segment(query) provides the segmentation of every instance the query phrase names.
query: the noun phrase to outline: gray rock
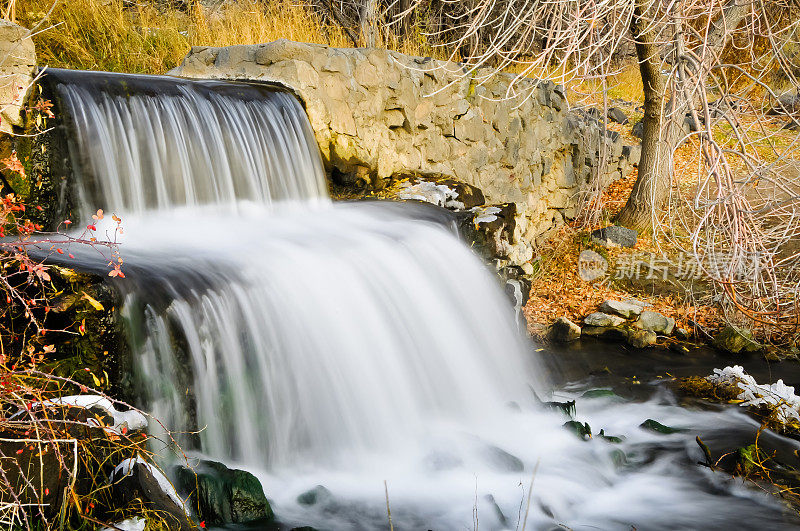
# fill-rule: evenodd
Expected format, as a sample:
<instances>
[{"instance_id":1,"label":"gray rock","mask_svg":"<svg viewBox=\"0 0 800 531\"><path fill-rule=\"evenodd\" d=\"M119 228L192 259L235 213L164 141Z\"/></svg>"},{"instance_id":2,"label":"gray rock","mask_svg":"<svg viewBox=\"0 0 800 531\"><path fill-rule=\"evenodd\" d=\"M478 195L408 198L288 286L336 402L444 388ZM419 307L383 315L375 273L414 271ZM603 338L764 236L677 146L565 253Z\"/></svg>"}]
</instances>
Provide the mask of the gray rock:
<instances>
[{"instance_id":1,"label":"gray rock","mask_svg":"<svg viewBox=\"0 0 800 531\"><path fill-rule=\"evenodd\" d=\"M674 319L665 316L657 312L651 311L643 311L637 320L633 325L637 328L654 332L658 334L670 335L674 329L675 323Z\"/></svg>"},{"instance_id":2,"label":"gray rock","mask_svg":"<svg viewBox=\"0 0 800 531\"><path fill-rule=\"evenodd\" d=\"M622 152L622 156L629 161L633 165L637 167L641 159L641 145L624 145Z\"/></svg>"},{"instance_id":3,"label":"gray rock","mask_svg":"<svg viewBox=\"0 0 800 531\"><path fill-rule=\"evenodd\" d=\"M594 242L609 247L635 247L638 235L637 231L620 226L613 225L593 231L591 235Z\"/></svg>"},{"instance_id":4,"label":"gray rock","mask_svg":"<svg viewBox=\"0 0 800 531\"><path fill-rule=\"evenodd\" d=\"M796 131L800 130L800 122L797 120L792 120L784 125L781 129L791 131Z\"/></svg>"},{"instance_id":5,"label":"gray rock","mask_svg":"<svg viewBox=\"0 0 800 531\"><path fill-rule=\"evenodd\" d=\"M605 327L601 326L584 326L582 329L582 336L598 338L614 341L626 341L629 333L628 329L620 327L610 326Z\"/></svg>"},{"instance_id":6,"label":"gray rock","mask_svg":"<svg viewBox=\"0 0 800 531\"><path fill-rule=\"evenodd\" d=\"M111 478L111 498L123 508L134 504L141 504L148 510L157 512L163 523L168 529L178 531L191 530L196 528L184 511L169 494L163 490L160 479L149 465L138 461L133 463L126 475L122 469L116 469Z\"/></svg>"},{"instance_id":7,"label":"gray rock","mask_svg":"<svg viewBox=\"0 0 800 531\"><path fill-rule=\"evenodd\" d=\"M627 336L627 341L632 347L640 349L654 345L657 340L657 333L648 330L630 329Z\"/></svg>"},{"instance_id":8,"label":"gray rock","mask_svg":"<svg viewBox=\"0 0 800 531\"><path fill-rule=\"evenodd\" d=\"M619 315L620 316L629 319L640 315L643 310L643 306L614 300L607 300L602 303L599 308L601 312Z\"/></svg>"},{"instance_id":9,"label":"gray rock","mask_svg":"<svg viewBox=\"0 0 800 531\"><path fill-rule=\"evenodd\" d=\"M589 326L596 327L616 327L624 323L626 320L618 316L600 312L595 312L590 314L584 318L584 323Z\"/></svg>"},{"instance_id":10,"label":"gray rock","mask_svg":"<svg viewBox=\"0 0 800 531\"><path fill-rule=\"evenodd\" d=\"M256 477L248 472L236 469L230 469L222 463L211 461L202 461L193 469L181 466L174 470L176 488L182 496L189 499L192 506L197 512L198 518L208 524L221 525L271 520L274 516L271 508L264 494L262 486Z\"/></svg>"},{"instance_id":11,"label":"gray rock","mask_svg":"<svg viewBox=\"0 0 800 531\"><path fill-rule=\"evenodd\" d=\"M333 499L333 496L327 488L321 485L317 485L317 486L301 494L297 498L297 502L302 505L309 506L321 504L321 505L325 505Z\"/></svg>"},{"instance_id":12,"label":"gray rock","mask_svg":"<svg viewBox=\"0 0 800 531\"><path fill-rule=\"evenodd\" d=\"M768 114L775 115L780 115L800 113L800 93L797 89L783 94L778 98L778 102L775 106L771 108Z\"/></svg>"},{"instance_id":13,"label":"gray rock","mask_svg":"<svg viewBox=\"0 0 800 531\"><path fill-rule=\"evenodd\" d=\"M642 120L638 120L633 126L632 129L632 134L636 137L640 139L644 138L643 137L643 131L644 125Z\"/></svg>"},{"instance_id":14,"label":"gray rock","mask_svg":"<svg viewBox=\"0 0 800 531\"><path fill-rule=\"evenodd\" d=\"M524 471L524 464L522 460L508 452L496 446L490 445L483 450L483 456L489 465L490 465L495 469L502 472L520 472Z\"/></svg>"},{"instance_id":15,"label":"gray rock","mask_svg":"<svg viewBox=\"0 0 800 531\"><path fill-rule=\"evenodd\" d=\"M687 134L691 132L695 132L700 130L704 124L702 122L698 123L694 118L691 113L687 113L682 124L684 132Z\"/></svg>"},{"instance_id":16,"label":"gray rock","mask_svg":"<svg viewBox=\"0 0 800 531\"><path fill-rule=\"evenodd\" d=\"M683 341L687 340L691 337L689 331L683 328L676 328L674 332L676 338Z\"/></svg>"},{"instance_id":17,"label":"gray rock","mask_svg":"<svg viewBox=\"0 0 800 531\"><path fill-rule=\"evenodd\" d=\"M550 337L554 342L566 343L574 341L580 338L581 334L581 327L565 317L559 317L551 326L549 332Z\"/></svg>"},{"instance_id":18,"label":"gray rock","mask_svg":"<svg viewBox=\"0 0 800 531\"><path fill-rule=\"evenodd\" d=\"M625 125L629 123L629 119L625 113L618 107L612 107L608 109L607 117L610 121Z\"/></svg>"},{"instance_id":19,"label":"gray rock","mask_svg":"<svg viewBox=\"0 0 800 531\"><path fill-rule=\"evenodd\" d=\"M749 353L753 353L761 351L764 347L753 339L752 332L746 328L742 328L731 325L724 327L715 337L713 341L714 346L722 350L732 354Z\"/></svg>"}]
</instances>

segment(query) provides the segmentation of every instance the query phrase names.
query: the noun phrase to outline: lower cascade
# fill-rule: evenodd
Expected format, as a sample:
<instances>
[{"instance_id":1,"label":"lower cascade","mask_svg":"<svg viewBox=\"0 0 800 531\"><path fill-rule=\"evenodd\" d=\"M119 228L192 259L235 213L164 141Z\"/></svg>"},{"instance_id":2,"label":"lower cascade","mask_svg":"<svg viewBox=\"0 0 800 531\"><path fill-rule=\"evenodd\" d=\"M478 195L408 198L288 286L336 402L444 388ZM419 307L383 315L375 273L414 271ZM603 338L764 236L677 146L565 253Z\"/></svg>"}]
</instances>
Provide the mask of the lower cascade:
<instances>
[{"instance_id":1,"label":"lower cascade","mask_svg":"<svg viewBox=\"0 0 800 531\"><path fill-rule=\"evenodd\" d=\"M124 216L125 300L123 311L128 326L141 404L174 433L184 451L251 471L258 476L281 524L326 529L387 529L387 505L396 529L632 529L719 528L752 524L772 528L787 527L774 499L694 465L701 457L692 433L712 426L721 430L754 424L744 414L729 410L687 411L663 390L645 401L623 402L612 397L584 398L580 382L559 391L558 400L575 400L582 420L610 434L625 434L623 442L580 438L563 427L565 416L540 404L552 394L546 367L515 321L513 309L488 268L445 225L384 204L334 204L316 200L315 174L286 201L285 194L270 195L269 188L231 186L231 193L148 202L120 192L124 204L96 205ZM100 190L140 190L127 179L170 184L170 178L205 184L215 181L211 171L196 182L187 176L196 161L179 159L179 172L161 171L165 164L142 165L106 176L98 163L91 168ZM272 182L284 183L282 169L319 172L319 161L308 162L309 144L295 157L297 142L310 141L296 115L283 110L274 116L292 116L291 142L269 147L281 156L264 158ZM75 146L84 160L108 161L116 144L83 142ZM140 127L134 122L113 130L138 148L138 159L166 161L132 140ZM180 125L168 114L135 114L152 130L167 131ZM650 417L688 430L665 435L644 430L639 425ZM237 123L241 139L255 138L256 123L227 116L220 123ZM83 100L76 96L67 112L97 107L99 99ZM80 122L85 134L115 118L113 112L101 120ZM233 174L227 181L251 184L253 173ZM194 130L182 130L182 142L194 150ZM233 147L220 139L213 152L232 154ZM191 107L172 103L184 116ZM276 124L273 138L285 138ZM80 85L80 76L73 75L69 83ZM107 177L115 187L102 187Z\"/></svg>"}]
</instances>

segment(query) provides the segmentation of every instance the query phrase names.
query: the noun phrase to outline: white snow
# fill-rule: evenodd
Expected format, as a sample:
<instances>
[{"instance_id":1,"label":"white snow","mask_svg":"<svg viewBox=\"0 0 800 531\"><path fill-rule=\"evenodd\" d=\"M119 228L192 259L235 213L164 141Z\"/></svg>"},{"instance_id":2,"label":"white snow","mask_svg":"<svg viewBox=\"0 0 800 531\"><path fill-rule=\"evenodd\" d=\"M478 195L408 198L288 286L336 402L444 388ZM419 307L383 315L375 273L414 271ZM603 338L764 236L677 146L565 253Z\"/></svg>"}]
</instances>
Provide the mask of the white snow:
<instances>
[{"instance_id":1,"label":"white snow","mask_svg":"<svg viewBox=\"0 0 800 531\"><path fill-rule=\"evenodd\" d=\"M119 472L123 477L130 474L135 464L139 463L146 467L156 480L161 490L165 493L175 502L177 506L181 508L186 512L186 507L184 502L179 496L171 483L160 470L150 464L137 455L137 457L125 459L117 465L111 475L112 482Z\"/></svg>"},{"instance_id":2,"label":"white snow","mask_svg":"<svg viewBox=\"0 0 800 531\"><path fill-rule=\"evenodd\" d=\"M496 214L500 213L501 211L500 207L492 206L484 207L476 206L469 211L478 213L475 219L475 223L486 223L495 221L497 218Z\"/></svg>"},{"instance_id":3,"label":"white snow","mask_svg":"<svg viewBox=\"0 0 800 531\"><path fill-rule=\"evenodd\" d=\"M125 411L118 411L114 406L112 401L104 397L96 395L72 395L42 402L41 405L45 406L52 405L68 405L76 407L89 409L95 407L100 408L114 418L114 425L106 428L116 433L120 433L124 423L129 431L134 431L146 429L148 425L146 417L138 411L133 410ZM88 422L96 426L101 427L100 423L96 419L90 418Z\"/></svg>"},{"instance_id":4,"label":"white snow","mask_svg":"<svg viewBox=\"0 0 800 531\"><path fill-rule=\"evenodd\" d=\"M463 210L465 207L464 203L456 200L458 197L458 192L444 185L428 181L421 181L416 184L412 184L406 181L399 184L403 191L397 194L400 199L412 199L419 200L435 204L443 207Z\"/></svg>"},{"instance_id":5,"label":"white snow","mask_svg":"<svg viewBox=\"0 0 800 531\"><path fill-rule=\"evenodd\" d=\"M764 405L775 411L776 416L781 422L800 421L800 397L794 393L794 387L785 385L781 378L774 384L764 385L758 384L752 376L747 374L741 366L736 365L714 370L714 374L705 378L712 383L737 385L742 391L737 398L744 401L740 406L757 406Z\"/></svg>"},{"instance_id":6,"label":"white snow","mask_svg":"<svg viewBox=\"0 0 800 531\"><path fill-rule=\"evenodd\" d=\"M113 524L113 527L105 527L100 531L144 531L147 521L141 518L132 518Z\"/></svg>"}]
</instances>

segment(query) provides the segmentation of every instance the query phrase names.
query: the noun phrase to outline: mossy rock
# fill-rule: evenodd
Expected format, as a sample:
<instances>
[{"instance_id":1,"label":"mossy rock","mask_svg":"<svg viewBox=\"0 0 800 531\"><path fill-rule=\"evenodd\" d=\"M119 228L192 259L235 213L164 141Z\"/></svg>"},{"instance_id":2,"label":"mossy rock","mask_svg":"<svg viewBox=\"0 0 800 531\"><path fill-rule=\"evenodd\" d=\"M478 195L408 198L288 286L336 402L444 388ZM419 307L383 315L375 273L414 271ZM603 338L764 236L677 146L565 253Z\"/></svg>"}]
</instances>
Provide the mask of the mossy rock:
<instances>
[{"instance_id":1,"label":"mossy rock","mask_svg":"<svg viewBox=\"0 0 800 531\"><path fill-rule=\"evenodd\" d=\"M719 332L713 341L713 345L719 349L732 354L751 353L756 353L762 351L764 347L753 339L752 332L748 329L736 327L732 325L728 325Z\"/></svg>"},{"instance_id":2,"label":"mossy rock","mask_svg":"<svg viewBox=\"0 0 800 531\"><path fill-rule=\"evenodd\" d=\"M258 479L252 474L246 471L228 468L224 464L212 461L203 461L193 470L186 467L176 467L174 471L176 487L181 496L188 496L192 507L197 513L198 519L210 525L221 525L259 521L268 522L274 520L274 514Z\"/></svg>"}]
</instances>

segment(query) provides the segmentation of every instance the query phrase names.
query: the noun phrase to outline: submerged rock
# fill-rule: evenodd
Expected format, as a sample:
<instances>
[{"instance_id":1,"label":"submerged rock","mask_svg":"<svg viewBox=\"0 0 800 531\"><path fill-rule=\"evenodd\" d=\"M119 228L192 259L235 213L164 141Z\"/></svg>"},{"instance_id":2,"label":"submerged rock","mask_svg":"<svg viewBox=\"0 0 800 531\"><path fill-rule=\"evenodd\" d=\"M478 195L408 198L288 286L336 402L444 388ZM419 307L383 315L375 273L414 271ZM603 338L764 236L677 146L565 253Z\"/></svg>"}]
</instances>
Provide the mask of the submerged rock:
<instances>
[{"instance_id":1,"label":"submerged rock","mask_svg":"<svg viewBox=\"0 0 800 531\"><path fill-rule=\"evenodd\" d=\"M177 467L174 472L178 489L182 495L187 496L199 519L204 521L208 524L219 525L257 521L268 521L274 518L273 512L264 494L261 484L254 475L246 471L228 468L224 464L212 461L201 461L199 465L193 469L185 467Z\"/></svg>"},{"instance_id":2,"label":"submerged rock","mask_svg":"<svg viewBox=\"0 0 800 531\"><path fill-rule=\"evenodd\" d=\"M588 423L583 423L576 421L572 420L564 423L563 427L572 432L580 438L585 440L592 437L592 433L591 428Z\"/></svg>"},{"instance_id":3,"label":"submerged rock","mask_svg":"<svg viewBox=\"0 0 800 531\"><path fill-rule=\"evenodd\" d=\"M584 318L584 323L589 326L596 327L615 327L624 323L626 320L620 317L601 312L595 312L590 314Z\"/></svg>"},{"instance_id":4,"label":"submerged rock","mask_svg":"<svg viewBox=\"0 0 800 531\"><path fill-rule=\"evenodd\" d=\"M565 343L574 341L580 338L581 334L581 327L565 317L559 317L551 326L549 332L550 339L556 342Z\"/></svg>"},{"instance_id":5,"label":"submerged rock","mask_svg":"<svg viewBox=\"0 0 800 531\"><path fill-rule=\"evenodd\" d=\"M654 332L658 334L669 335L673 332L675 325L674 319L665 316L657 312L651 311L643 311L637 320L634 324L635 327L640 329Z\"/></svg>"},{"instance_id":6,"label":"submerged rock","mask_svg":"<svg viewBox=\"0 0 800 531\"><path fill-rule=\"evenodd\" d=\"M713 343L715 347L732 354L749 353L754 353L762 350L763 346L754 340L751 331L747 329L737 327L732 325L728 325L714 338Z\"/></svg>"},{"instance_id":7,"label":"submerged rock","mask_svg":"<svg viewBox=\"0 0 800 531\"><path fill-rule=\"evenodd\" d=\"M647 330L631 329L628 332L627 341L632 347L640 349L654 345L657 340L657 335L655 332Z\"/></svg>"},{"instance_id":8,"label":"submerged rock","mask_svg":"<svg viewBox=\"0 0 800 531\"><path fill-rule=\"evenodd\" d=\"M486 447L484 454L487 461L499 471L504 472L520 472L524 471L524 464L522 460L506 451L498 447L490 445Z\"/></svg>"},{"instance_id":9,"label":"submerged rock","mask_svg":"<svg viewBox=\"0 0 800 531\"><path fill-rule=\"evenodd\" d=\"M320 504L325 504L333 498L332 493L325 487L321 485L317 485L317 486L301 494L297 497L297 501L299 504L308 506Z\"/></svg>"},{"instance_id":10,"label":"submerged rock","mask_svg":"<svg viewBox=\"0 0 800 531\"><path fill-rule=\"evenodd\" d=\"M582 328L582 335L616 341L626 341L628 336L628 331L626 328L614 326L586 326Z\"/></svg>"},{"instance_id":11,"label":"submerged rock","mask_svg":"<svg viewBox=\"0 0 800 531\"><path fill-rule=\"evenodd\" d=\"M640 426L641 428L663 434L672 434L682 432L687 430L680 428L675 428L668 426L662 424L652 419L646 419Z\"/></svg>"}]
</instances>

